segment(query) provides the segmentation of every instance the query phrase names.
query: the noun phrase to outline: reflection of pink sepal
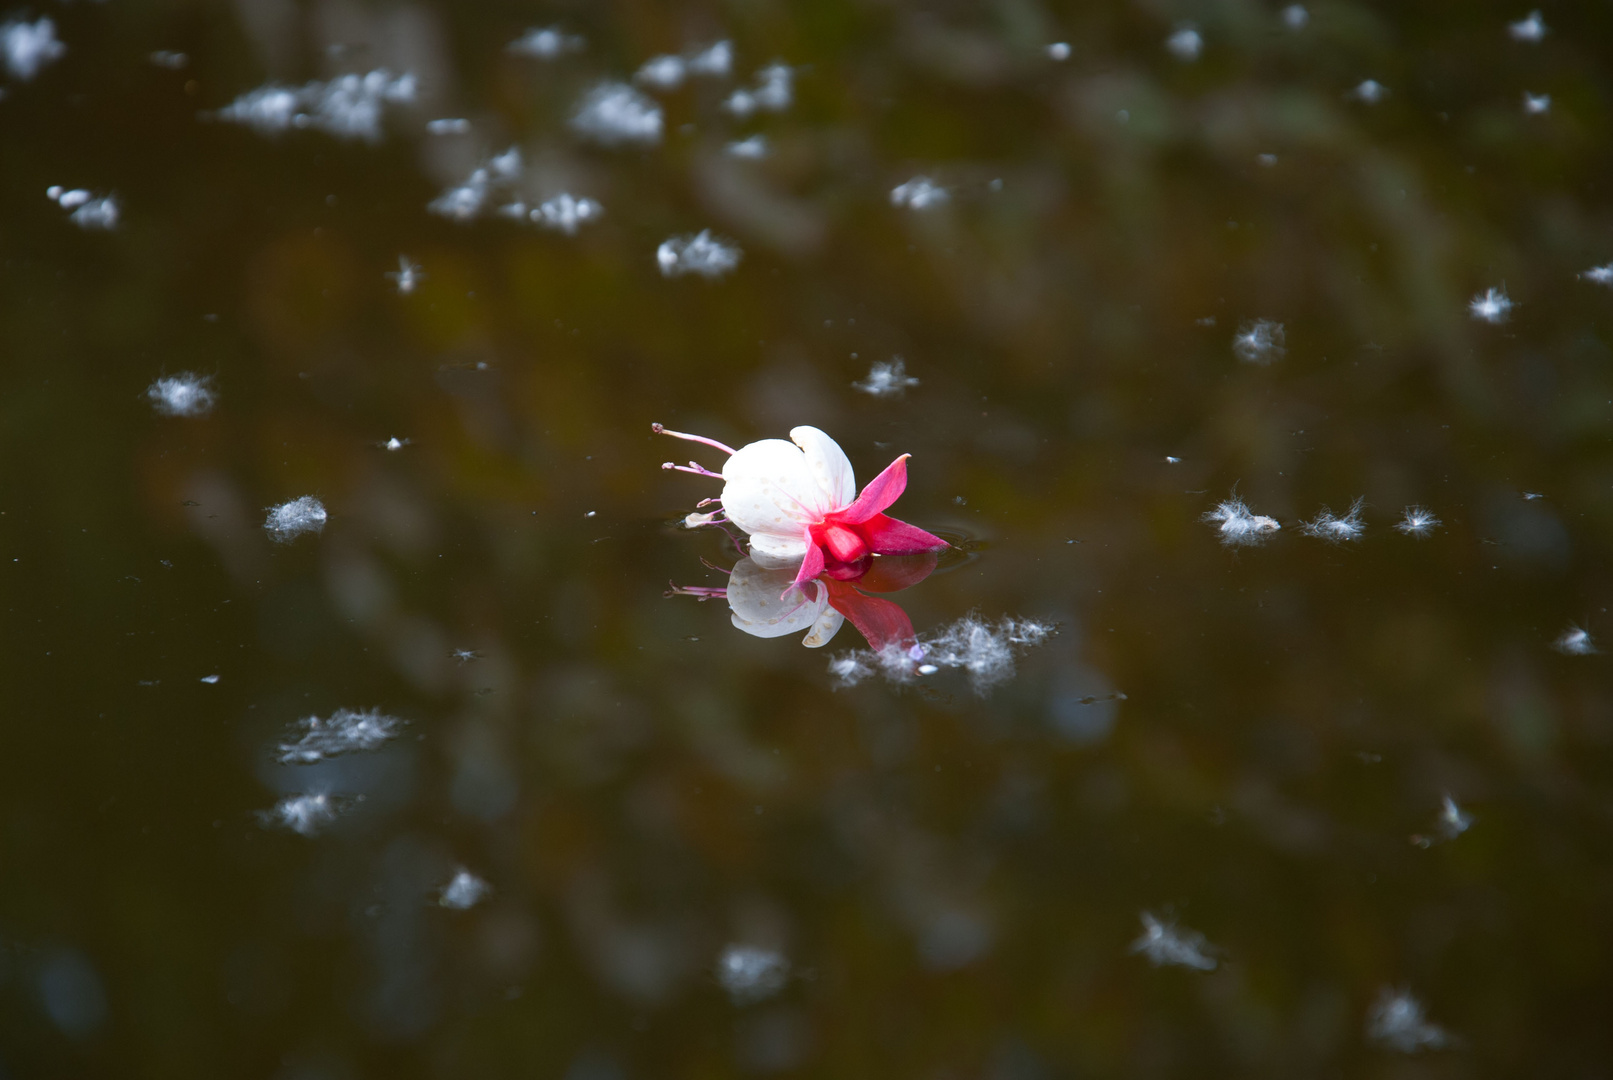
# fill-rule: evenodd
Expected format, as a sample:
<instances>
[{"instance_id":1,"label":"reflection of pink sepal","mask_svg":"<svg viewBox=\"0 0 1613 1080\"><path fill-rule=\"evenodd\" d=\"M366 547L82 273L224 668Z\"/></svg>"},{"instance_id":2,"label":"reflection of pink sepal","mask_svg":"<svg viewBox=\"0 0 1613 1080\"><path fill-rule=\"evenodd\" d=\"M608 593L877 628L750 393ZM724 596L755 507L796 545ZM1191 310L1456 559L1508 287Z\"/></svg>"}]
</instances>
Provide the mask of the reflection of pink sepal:
<instances>
[{"instance_id":1,"label":"reflection of pink sepal","mask_svg":"<svg viewBox=\"0 0 1613 1080\"><path fill-rule=\"evenodd\" d=\"M916 634L911 620L903 608L894 602L864 594L848 582L825 578L823 582L828 591L829 604L843 615L859 630L874 651L880 652L890 645L908 646L916 642Z\"/></svg>"}]
</instances>

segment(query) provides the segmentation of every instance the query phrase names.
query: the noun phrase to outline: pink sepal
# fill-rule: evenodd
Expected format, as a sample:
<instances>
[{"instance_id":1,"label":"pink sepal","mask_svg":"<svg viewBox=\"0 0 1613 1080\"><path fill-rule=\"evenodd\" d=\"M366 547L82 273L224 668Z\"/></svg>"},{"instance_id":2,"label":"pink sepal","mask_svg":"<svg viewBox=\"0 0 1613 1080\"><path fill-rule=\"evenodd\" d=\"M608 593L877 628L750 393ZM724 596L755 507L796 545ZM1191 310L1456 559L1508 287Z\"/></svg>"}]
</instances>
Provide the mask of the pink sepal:
<instances>
[{"instance_id":1,"label":"pink sepal","mask_svg":"<svg viewBox=\"0 0 1613 1080\"><path fill-rule=\"evenodd\" d=\"M860 532L873 553L881 555L902 555L943 550L950 546L946 541L917 527L883 514L876 514L862 525Z\"/></svg>"},{"instance_id":2,"label":"pink sepal","mask_svg":"<svg viewBox=\"0 0 1613 1080\"><path fill-rule=\"evenodd\" d=\"M834 520L849 524L859 524L868 520L893 504L905 490L907 479L905 462L910 455L904 453L865 486L854 502L832 516Z\"/></svg>"}]
</instances>

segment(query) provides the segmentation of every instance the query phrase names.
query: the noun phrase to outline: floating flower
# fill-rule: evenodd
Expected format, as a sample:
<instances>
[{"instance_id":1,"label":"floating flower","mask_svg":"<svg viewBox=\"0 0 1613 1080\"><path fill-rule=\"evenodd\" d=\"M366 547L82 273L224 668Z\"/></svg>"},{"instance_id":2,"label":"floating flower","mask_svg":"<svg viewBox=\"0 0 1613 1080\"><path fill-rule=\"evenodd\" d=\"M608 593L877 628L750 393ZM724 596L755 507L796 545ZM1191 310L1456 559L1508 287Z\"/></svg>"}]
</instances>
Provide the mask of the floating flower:
<instances>
[{"instance_id":1,"label":"floating flower","mask_svg":"<svg viewBox=\"0 0 1613 1080\"><path fill-rule=\"evenodd\" d=\"M809 582L831 565L855 564L869 555L902 555L945 550L947 541L883 513L905 491L907 454L901 455L857 495L852 465L836 442L816 427L802 426L791 429L791 442L777 439L758 440L736 451L712 439L673 432L656 423L651 430L718 448L731 455L719 475L692 462L686 467L667 462L662 467L720 478L726 482L719 500L727 520L748 534L753 551L775 559L802 560L793 585Z\"/></svg>"}]
</instances>

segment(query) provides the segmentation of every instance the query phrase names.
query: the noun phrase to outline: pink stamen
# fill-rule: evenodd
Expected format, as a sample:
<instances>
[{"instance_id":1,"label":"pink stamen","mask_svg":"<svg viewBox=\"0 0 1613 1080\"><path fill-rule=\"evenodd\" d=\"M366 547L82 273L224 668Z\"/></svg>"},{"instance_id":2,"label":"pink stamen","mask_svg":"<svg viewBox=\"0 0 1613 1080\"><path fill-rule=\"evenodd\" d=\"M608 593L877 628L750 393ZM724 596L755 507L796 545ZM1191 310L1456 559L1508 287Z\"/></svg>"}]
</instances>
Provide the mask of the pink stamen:
<instances>
[{"instance_id":1,"label":"pink stamen","mask_svg":"<svg viewBox=\"0 0 1613 1080\"><path fill-rule=\"evenodd\" d=\"M652 433L663 434L673 437L710 446L731 455L735 453L734 449L721 442L709 438L670 430L658 423L652 423Z\"/></svg>"},{"instance_id":2,"label":"pink stamen","mask_svg":"<svg viewBox=\"0 0 1613 1080\"><path fill-rule=\"evenodd\" d=\"M727 519L711 523L723 532L733 545L741 558L749 557L750 553L745 543L734 531L729 528Z\"/></svg>"}]
</instances>

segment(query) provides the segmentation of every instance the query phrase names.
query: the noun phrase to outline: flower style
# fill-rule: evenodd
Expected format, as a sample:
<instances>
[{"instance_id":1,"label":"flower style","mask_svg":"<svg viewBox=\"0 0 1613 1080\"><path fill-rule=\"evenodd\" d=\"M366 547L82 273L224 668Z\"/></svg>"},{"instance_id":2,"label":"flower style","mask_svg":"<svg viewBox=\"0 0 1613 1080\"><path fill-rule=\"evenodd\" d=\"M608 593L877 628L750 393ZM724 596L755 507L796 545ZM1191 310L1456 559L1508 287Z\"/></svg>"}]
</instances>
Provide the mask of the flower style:
<instances>
[{"instance_id":1,"label":"flower style","mask_svg":"<svg viewBox=\"0 0 1613 1080\"><path fill-rule=\"evenodd\" d=\"M724 480L721 498L700 503L701 507L718 501L727 520L749 535L754 553L775 560L801 560L791 586L798 588L833 567L857 564L870 555L903 555L938 551L950 546L941 538L884 514L906 487L906 453L895 460L858 494L851 464L836 442L816 427L800 426L790 432L792 442L766 438L736 450L708 438L670 431L655 423L652 431L711 446L730 455L721 472L716 474L691 461L687 467L667 462L663 467ZM687 520L691 527L719 520L715 515L694 515Z\"/></svg>"}]
</instances>

